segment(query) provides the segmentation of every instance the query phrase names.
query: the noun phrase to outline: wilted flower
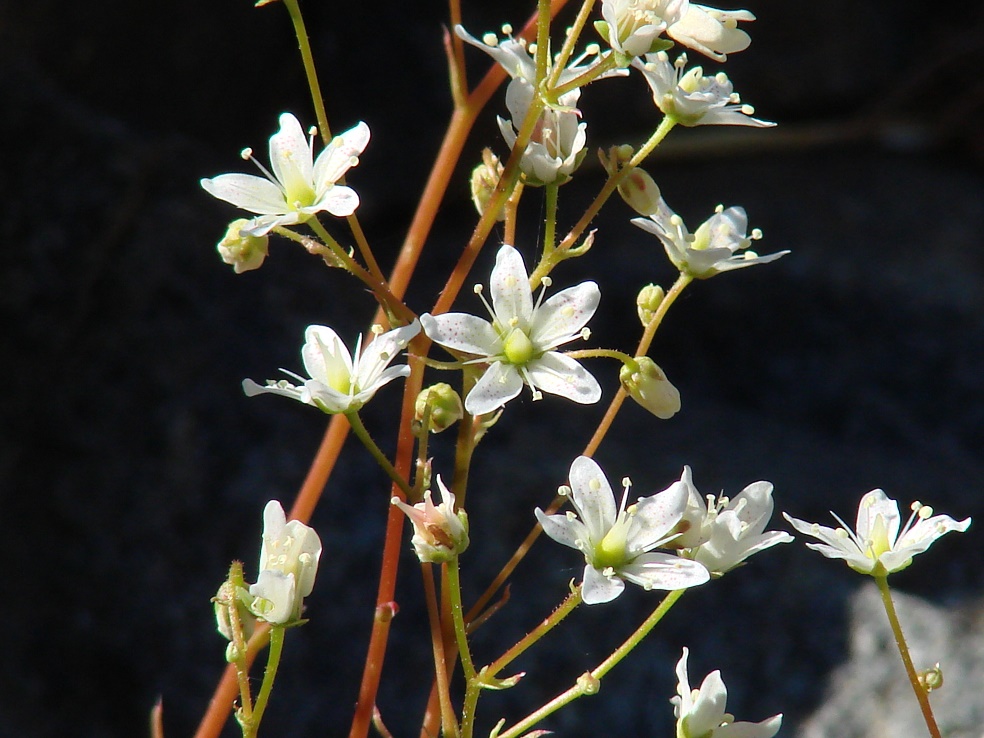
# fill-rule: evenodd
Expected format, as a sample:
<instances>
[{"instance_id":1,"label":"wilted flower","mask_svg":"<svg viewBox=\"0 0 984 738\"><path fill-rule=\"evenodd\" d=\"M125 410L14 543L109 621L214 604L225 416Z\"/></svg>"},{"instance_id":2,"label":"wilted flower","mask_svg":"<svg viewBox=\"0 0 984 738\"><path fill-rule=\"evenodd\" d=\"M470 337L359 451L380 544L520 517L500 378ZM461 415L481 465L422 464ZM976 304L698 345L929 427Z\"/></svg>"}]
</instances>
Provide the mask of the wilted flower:
<instances>
[{"instance_id":1,"label":"wilted flower","mask_svg":"<svg viewBox=\"0 0 984 738\"><path fill-rule=\"evenodd\" d=\"M637 314L644 328L650 324L654 318L656 313L665 296L665 292L661 286L652 283L643 287L638 294L636 300Z\"/></svg>"},{"instance_id":2,"label":"wilted flower","mask_svg":"<svg viewBox=\"0 0 984 738\"><path fill-rule=\"evenodd\" d=\"M232 266L237 274L256 269L260 267L268 254L268 247L269 237L265 235L259 236L252 235L250 228L254 225L253 221L245 219L237 219L230 224L225 235L217 245L217 249L223 262Z\"/></svg>"},{"instance_id":3,"label":"wilted flower","mask_svg":"<svg viewBox=\"0 0 984 738\"><path fill-rule=\"evenodd\" d=\"M320 538L312 528L297 520L287 522L283 508L278 501L269 501L264 510L264 522L258 580L248 590L256 598L251 609L256 616L270 623L281 625L298 620L301 615L303 599L312 592L322 548Z\"/></svg>"},{"instance_id":4,"label":"wilted flower","mask_svg":"<svg viewBox=\"0 0 984 738\"><path fill-rule=\"evenodd\" d=\"M488 363L489 367L465 398L465 409L474 416L494 411L519 394L524 383L532 389L534 399L538 399L541 391L562 396L585 405L600 400L601 389L595 378L576 361L553 349L587 335L585 325L595 312L600 298L600 290L595 282L587 281L564 290L544 301L542 292L535 305L522 255L512 246L504 245L499 250L490 280L491 306L486 303L492 322L465 313L425 314L419 319L427 336L444 347L481 357L469 363Z\"/></svg>"},{"instance_id":5,"label":"wilted flower","mask_svg":"<svg viewBox=\"0 0 984 738\"><path fill-rule=\"evenodd\" d=\"M285 380L268 380L267 386L261 386L249 378L243 381L243 390L249 396L267 393L283 395L317 407L328 414L351 412L357 410L370 400L377 390L395 378L409 376L410 368L405 365L386 367L420 330L420 324L415 320L410 324L378 335L363 351L361 335L352 356L335 331L326 326L312 325L306 329L302 357L305 368L311 378L307 379L286 370L280 370L302 382L298 387Z\"/></svg>"},{"instance_id":6,"label":"wilted flower","mask_svg":"<svg viewBox=\"0 0 984 738\"><path fill-rule=\"evenodd\" d=\"M650 175L640 167L634 167L620 182L617 186L617 190L624 201L640 215L649 215L656 210L661 197L659 187ZM610 178L616 176L632 158L635 152L630 145L612 146L607 153L599 149L599 158Z\"/></svg>"},{"instance_id":7,"label":"wilted flower","mask_svg":"<svg viewBox=\"0 0 984 738\"><path fill-rule=\"evenodd\" d=\"M705 677L699 689L691 690L687 667L689 650L684 646L681 658L676 667L678 680L677 695L670 700L674 707L674 714L677 719L676 738L773 738L781 727L782 715L779 714L758 723L734 722L734 716L726 713L727 689L717 669Z\"/></svg>"},{"instance_id":8,"label":"wilted flower","mask_svg":"<svg viewBox=\"0 0 984 738\"><path fill-rule=\"evenodd\" d=\"M414 529L414 534L411 541L416 554L421 562L440 563L449 561L464 551L469 544L467 514L462 510L455 510L455 495L448 490L438 474L437 483L443 502L435 506L432 501L430 489L425 493L423 501L412 506L405 503L397 497L393 497L391 502L402 510L410 519Z\"/></svg>"},{"instance_id":9,"label":"wilted flower","mask_svg":"<svg viewBox=\"0 0 984 738\"><path fill-rule=\"evenodd\" d=\"M726 55L744 50L750 45L750 39L747 33L736 27L739 21L754 21L756 16L746 10L721 10L707 6L691 3L682 17L667 28L667 35L676 41L718 61L726 61Z\"/></svg>"},{"instance_id":10,"label":"wilted flower","mask_svg":"<svg viewBox=\"0 0 984 738\"><path fill-rule=\"evenodd\" d=\"M680 393L672 384L658 365L649 356L641 356L634 359L632 363L627 363L622 366L619 375L622 386L635 401L654 415L662 419L669 419L681 409Z\"/></svg>"},{"instance_id":11,"label":"wilted flower","mask_svg":"<svg viewBox=\"0 0 984 738\"><path fill-rule=\"evenodd\" d=\"M484 214L498 184L504 169L499 159L488 147L482 150L482 162L473 169L470 179L470 188L472 200L480 216ZM496 220L501 221L505 219L505 207L500 207L496 215Z\"/></svg>"},{"instance_id":12,"label":"wilted flower","mask_svg":"<svg viewBox=\"0 0 984 738\"><path fill-rule=\"evenodd\" d=\"M562 488L561 493L569 495L575 511L564 514L547 515L537 508L535 514L545 533L554 540L582 552L586 561L582 589L583 601L587 604L609 602L621 593L627 580L648 590L655 589L670 590L691 587L708 581L709 573L703 565L673 555L651 552L670 541L686 507L687 489L678 482L664 491L626 506L630 484L626 479L621 504L617 509L611 486L598 464L588 457L581 456L574 461L570 470L570 488Z\"/></svg>"},{"instance_id":13,"label":"wilted flower","mask_svg":"<svg viewBox=\"0 0 984 738\"><path fill-rule=\"evenodd\" d=\"M773 485L765 480L747 485L733 500L725 496L706 495L706 503L694 486L690 467L685 465L680 482L689 490L688 504L681 527L684 532L670 544L680 549L681 556L700 562L714 575L719 576L732 569L753 554L777 544L793 541L793 537L782 531L764 531L771 518L774 507L772 496Z\"/></svg>"},{"instance_id":14,"label":"wilted flower","mask_svg":"<svg viewBox=\"0 0 984 738\"><path fill-rule=\"evenodd\" d=\"M733 91L733 86L725 73L721 72L712 77L704 77L702 67L698 66L684 73L687 61L686 55L682 53L672 65L665 51L645 56L645 62L638 57L631 64L641 71L652 90L654 102L665 115L683 126L712 125L742 125L756 127L772 127L774 123L753 118L754 109L749 105L742 104L739 95Z\"/></svg>"},{"instance_id":15,"label":"wilted flower","mask_svg":"<svg viewBox=\"0 0 984 738\"><path fill-rule=\"evenodd\" d=\"M747 250L753 240L761 239L761 231L755 229L747 236L747 217L743 208L737 207L724 208L720 204L715 210L715 214L701 225L694 234L690 233L681 217L672 211L662 199L658 208L649 218L634 218L631 223L657 236L662 243L669 259L681 272L699 279L705 279L722 272L773 261L788 253L788 249L761 258L753 251Z\"/></svg>"},{"instance_id":16,"label":"wilted flower","mask_svg":"<svg viewBox=\"0 0 984 738\"><path fill-rule=\"evenodd\" d=\"M805 545L829 558L842 559L855 571L879 577L904 569L910 565L914 556L927 550L939 538L952 530L965 532L971 523L970 517L958 522L946 515L934 515L932 508L917 501L911 505L912 513L903 527L897 502L891 499L879 488L862 496L858 511L855 530L851 530L839 517L831 513L842 526L836 529L803 521L783 514L798 532L819 539L822 543Z\"/></svg>"},{"instance_id":17,"label":"wilted flower","mask_svg":"<svg viewBox=\"0 0 984 738\"><path fill-rule=\"evenodd\" d=\"M213 196L259 215L245 231L255 236L262 236L275 227L302 223L318 212L325 211L337 216L350 216L359 205L358 194L349 187L335 184L350 168L358 163L358 157L367 145L370 135L368 126L361 122L351 129L335 137L314 161L313 154L313 136L307 140L298 120L290 113L280 115L280 131L270 138L269 151L272 174L260 165L263 177L244 174L224 174L212 179L201 179L201 186ZM252 158L252 150L246 149L243 153L244 158Z\"/></svg>"}]
</instances>

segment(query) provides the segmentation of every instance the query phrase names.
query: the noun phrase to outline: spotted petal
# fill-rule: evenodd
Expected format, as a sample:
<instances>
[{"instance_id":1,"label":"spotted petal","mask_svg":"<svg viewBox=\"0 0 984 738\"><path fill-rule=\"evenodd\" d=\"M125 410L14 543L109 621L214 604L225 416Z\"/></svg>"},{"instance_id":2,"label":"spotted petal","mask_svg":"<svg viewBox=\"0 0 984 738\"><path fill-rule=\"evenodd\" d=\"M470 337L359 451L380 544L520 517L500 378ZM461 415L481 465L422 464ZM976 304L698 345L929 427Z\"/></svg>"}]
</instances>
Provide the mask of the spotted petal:
<instances>
[{"instance_id":1,"label":"spotted petal","mask_svg":"<svg viewBox=\"0 0 984 738\"><path fill-rule=\"evenodd\" d=\"M529 286L529 277L521 255L516 249L508 245L503 245L497 254L495 266L491 272L490 287L493 307L497 321L504 326L510 325L513 319L519 320L516 327L526 330L533 312L533 304L532 293Z\"/></svg>"},{"instance_id":2,"label":"spotted petal","mask_svg":"<svg viewBox=\"0 0 984 738\"><path fill-rule=\"evenodd\" d=\"M492 412L520 394L524 383L516 367L495 360L489 367L466 397L465 402L465 408L471 415L480 415Z\"/></svg>"},{"instance_id":3,"label":"spotted petal","mask_svg":"<svg viewBox=\"0 0 984 738\"><path fill-rule=\"evenodd\" d=\"M531 383L544 392L561 396L581 404L594 404L601 398L601 388L596 379L575 360L558 352L548 352L538 359L530 362L526 367Z\"/></svg>"}]
</instances>

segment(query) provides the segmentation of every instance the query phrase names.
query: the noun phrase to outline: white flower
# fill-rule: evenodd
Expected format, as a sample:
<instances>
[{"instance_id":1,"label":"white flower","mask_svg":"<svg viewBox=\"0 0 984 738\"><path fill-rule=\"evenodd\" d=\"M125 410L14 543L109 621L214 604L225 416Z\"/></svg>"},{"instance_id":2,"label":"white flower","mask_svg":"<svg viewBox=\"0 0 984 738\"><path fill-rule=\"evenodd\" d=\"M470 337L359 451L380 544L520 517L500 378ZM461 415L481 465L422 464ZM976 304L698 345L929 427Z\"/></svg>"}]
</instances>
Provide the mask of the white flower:
<instances>
[{"instance_id":1,"label":"white flower","mask_svg":"<svg viewBox=\"0 0 984 738\"><path fill-rule=\"evenodd\" d=\"M648 356L635 357L634 362L623 364L619 374L620 382L627 393L639 404L657 417L668 420L681 409L680 393L668 379L660 367Z\"/></svg>"},{"instance_id":2,"label":"white flower","mask_svg":"<svg viewBox=\"0 0 984 738\"><path fill-rule=\"evenodd\" d=\"M750 39L747 33L737 28L738 21L755 21L755 16L747 10L728 11L691 3L683 17L668 26L667 35L676 41L718 61L726 61L726 55L744 50L750 45Z\"/></svg>"},{"instance_id":3,"label":"white flower","mask_svg":"<svg viewBox=\"0 0 984 738\"><path fill-rule=\"evenodd\" d=\"M268 254L269 236L255 236L250 233L254 222L244 219L237 219L230 224L225 235L217 245L217 250L225 263L234 267L234 271L238 274L259 268Z\"/></svg>"},{"instance_id":4,"label":"white flower","mask_svg":"<svg viewBox=\"0 0 984 738\"><path fill-rule=\"evenodd\" d=\"M632 65L641 71L651 88L655 104L667 116L684 126L710 125L742 125L756 127L772 127L774 123L751 117L755 110L749 105L742 104L739 95L733 91L733 86L725 73L721 72L712 77L705 77L700 65L684 73L687 57L682 53L672 65L665 51L645 56L645 63L639 58L633 60Z\"/></svg>"},{"instance_id":5,"label":"white flower","mask_svg":"<svg viewBox=\"0 0 984 738\"><path fill-rule=\"evenodd\" d=\"M843 559L854 571L879 577L904 569L910 565L914 556L927 550L939 538L952 530L965 532L971 523L970 517L958 522L946 515L933 515L933 509L918 502L911 504L912 513L903 528L897 502L891 499L879 488L862 496L858 511L855 530L850 530L843 520L834 515L841 527L834 529L814 523L809 523L783 514L797 531L821 540L821 544L806 544L828 558Z\"/></svg>"},{"instance_id":6,"label":"white flower","mask_svg":"<svg viewBox=\"0 0 984 738\"><path fill-rule=\"evenodd\" d=\"M647 218L635 218L630 222L659 237L670 260L681 272L699 279L706 279L718 273L773 261L788 253L788 250L761 257L753 251L747 250L752 241L761 239L761 231L755 229L747 236L747 217L743 208L737 207L724 208L720 204L715 210L715 214L701 225L694 234L690 234L683 220L661 199L657 211Z\"/></svg>"},{"instance_id":7,"label":"white flower","mask_svg":"<svg viewBox=\"0 0 984 738\"><path fill-rule=\"evenodd\" d=\"M417 556L423 562L440 563L449 561L465 550L469 543L467 514L462 510L455 510L455 496L448 489L438 474L437 482L443 502L435 506L432 501L430 489L425 493L423 502L410 506L396 497L392 498L391 502L402 510L410 519L413 525L414 533L411 542Z\"/></svg>"},{"instance_id":8,"label":"white flower","mask_svg":"<svg viewBox=\"0 0 984 738\"><path fill-rule=\"evenodd\" d=\"M280 115L280 131L271 137L269 146L271 173L260 165L265 177L242 174L224 174L212 179L201 179L201 186L212 195L258 215L250 228L242 230L254 236L262 236L275 227L302 223L321 210L336 216L350 216L359 205L358 194L349 187L335 184L357 161L368 142L370 134L368 126L361 122L351 129L335 137L313 161L313 138L308 142L297 119L289 113ZM251 158L251 149L243 152L245 158Z\"/></svg>"},{"instance_id":9,"label":"white flower","mask_svg":"<svg viewBox=\"0 0 984 738\"><path fill-rule=\"evenodd\" d=\"M285 380L268 380L266 387L248 379L243 381L243 390L249 396L266 393L283 395L317 407L328 414L356 411L370 400L377 390L395 378L409 376L410 367L402 365L387 368L389 364L420 330L420 324L415 320L410 324L378 335L363 351L361 335L352 356L335 331L326 326L312 325L306 329L302 357L305 368L311 378L307 379L286 370L281 370L300 381L302 385L296 386Z\"/></svg>"},{"instance_id":10,"label":"white flower","mask_svg":"<svg viewBox=\"0 0 984 738\"><path fill-rule=\"evenodd\" d=\"M542 111L520 161L520 168L526 176L527 183L535 185L563 184L584 159L586 140L586 123L580 121L580 114L576 107L581 90L575 89L559 97L560 108L547 107ZM517 134L514 121L523 122L534 97L533 84L518 76L509 83L506 93L506 104L512 116L511 121L498 117L499 129L510 148L515 145Z\"/></svg>"},{"instance_id":11,"label":"white flower","mask_svg":"<svg viewBox=\"0 0 984 738\"><path fill-rule=\"evenodd\" d=\"M667 27L677 23L683 18L688 9L689 4L688 0L603 0L601 12L605 23L604 27L608 41L614 50L630 57L640 56L651 51L654 44Z\"/></svg>"},{"instance_id":12,"label":"white flower","mask_svg":"<svg viewBox=\"0 0 984 738\"><path fill-rule=\"evenodd\" d=\"M320 538L312 528L297 520L287 522L283 508L278 501L269 501L264 510L264 522L258 580L248 590L255 598L251 611L258 617L273 624L284 624L300 619L303 601L312 591L322 550Z\"/></svg>"},{"instance_id":13,"label":"white flower","mask_svg":"<svg viewBox=\"0 0 984 738\"><path fill-rule=\"evenodd\" d=\"M576 361L553 349L587 335L585 325L595 312L600 298L600 290L595 282L587 281L564 290L542 302L542 297L534 304L527 271L521 255L513 246L505 245L499 249L490 279L491 305L485 304L492 317L492 322L468 314L451 313L434 316L426 313L419 318L427 336L444 347L478 356L472 363L489 363L489 367L465 398L465 408L472 415L488 414L519 395L524 383L532 389L534 399L539 399L541 391L561 396L583 404L595 403L601 398L601 389L596 379Z\"/></svg>"},{"instance_id":14,"label":"white flower","mask_svg":"<svg viewBox=\"0 0 984 738\"><path fill-rule=\"evenodd\" d=\"M678 680L677 695L670 700L674 707L674 713L677 719L676 738L773 738L781 727L782 715L778 714L758 723L734 722L734 716L726 712L727 689L717 669L705 677L699 689L691 690L687 668L689 650L684 646L681 658L676 667Z\"/></svg>"},{"instance_id":15,"label":"white flower","mask_svg":"<svg viewBox=\"0 0 984 738\"><path fill-rule=\"evenodd\" d=\"M591 458L582 456L573 461L570 471L570 488L561 488L562 493L569 494L576 513L547 515L537 508L535 514L545 533L558 542L581 551L586 559L582 589L583 601L587 604L609 602L623 591L626 580L644 588L670 590L691 587L708 581L709 573L702 564L664 553L651 553L652 549L665 544L674 537L674 528L680 520L686 505L688 490L678 482L658 494L643 498L626 508L629 484L627 479L620 507L616 509L613 491L601 468Z\"/></svg>"},{"instance_id":16,"label":"white flower","mask_svg":"<svg viewBox=\"0 0 984 738\"><path fill-rule=\"evenodd\" d=\"M786 532L765 530L775 508L772 497L773 485L766 481L755 482L747 486L733 499L722 496L707 495L706 503L694 486L690 466L685 466L680 481L689 491L688 507L683 517L683 533L671 544L680 549L680 555L701 563L714 575L719 576L732 569L753 554L780 543L792 542L793 537Z\"/></svg>"}]
</instances>

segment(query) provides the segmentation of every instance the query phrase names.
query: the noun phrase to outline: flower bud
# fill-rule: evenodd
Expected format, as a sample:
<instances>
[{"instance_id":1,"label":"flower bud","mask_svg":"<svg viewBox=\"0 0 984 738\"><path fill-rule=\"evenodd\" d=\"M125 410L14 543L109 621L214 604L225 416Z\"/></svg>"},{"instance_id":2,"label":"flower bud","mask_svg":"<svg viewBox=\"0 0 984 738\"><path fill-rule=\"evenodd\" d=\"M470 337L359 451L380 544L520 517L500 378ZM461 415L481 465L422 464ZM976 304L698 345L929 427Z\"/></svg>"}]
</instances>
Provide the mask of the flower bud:
<instances>
[{"instance_id":1,"label":"flower bud","mask_svg":"<svg viewBox=\"0 0 984 738\"><path fill-rule=\"evenodd\" d=\"M433 433L439 433L445 430L463 417L464 411L461 399L457 392L447 383L437 383L421 391L415 400L415 418L416 422L422 422L429 406L429 420L427 430Z\"/></svg>"},{"instance_id":2,"label":"flower bud","mask_svg":"<svg viewBox=\"0 0 984 738\"><path fill-rule=\"evenodd\" d=\"M643 326L648 326L654 317L655 313L665 296L665 292L662 287L654 284L649 284L642 288L636 298L637 312L640 320Z\"/></svg>"},{"instance_id":3,"label":"flower bud","mask_svg":"<svg viewBox=\"0 0 984 738\"><path fill-rule=\"evenodd\" d=\"M247 233L243 230L253 223L246 219L237 219L230 224L225 235L217 245L217 249L223 261L232 266L237 274L259 268L268 254L268 236L254 236Z\"/></svg>"},{"instance_id":4,"label":"flower bud","mask_svg":"<svg viewBox=\"0 0 984 738\"><path fill-rule=\"evenodd\" d=\"M617 185L617 190L625 202L638 213L645 216L651 215L657 211L661 196L659 187L650 175L640 167L636 167ZM612 146L607 153L599 148L599 158L603 166L610 177L618 174L634 155L634 151L630 145Z\"/></svg>"},{"instance_id":5,"label":"flower bud","mask_svg":"<svg viewBox=\"0 0 984 738\"><path fill-rule=\"evenodd\" d=\"M489 148L485 148L482 153L482 163L475 167L471 175L470 185L472 200L479 214L483 215L496 188L504 168L498 158ZM496 216L497 222L505 219L504 207L499 210Z\"/></svg>"},{"instance_id":6,"label":"flower bud","mask_svg":"<svg viewBox=\"0 0 984 738\"><path fill-rule=\"evenodd\" d=\"M469 543L467 514L462 510L454 511L455 498L438 475L437 482L443 501L435 506L432 501L430 489L425 493L423 502L410 506L395 497L390 501L396 505L410 518L414 531L411 542L417 556L421 562L434 563L443 563L451 560L466 549Z\"/></svg>"},{"instance_id":7,"label":"flower bud","mask_svg":"<svg viewBox=\"0 0 984 738\"><path fill-rule=\"evenodd\" d=\"M672 385L658 365L647 356L637 357L633 362L624 364L619 374L621 385L637 403L656 416L662 419L669 419L681 409L680 392Z\"/></svg>"},{"instance_id":8,"label":"flower bud","mask_svg":"<svg viewBox=\"0 0 984 738\"><path fill-rule=\"evenodd\" d=\"M230 641L234 641L235 636L233 623L230 608L235 607L244 640L248 640L252 636L255 626L256 618L247 608L241 595L245 595L246 599L250 599L244 588L227 579L219 588L213 600L218 632Z\"/></svg>"}]
</instances>

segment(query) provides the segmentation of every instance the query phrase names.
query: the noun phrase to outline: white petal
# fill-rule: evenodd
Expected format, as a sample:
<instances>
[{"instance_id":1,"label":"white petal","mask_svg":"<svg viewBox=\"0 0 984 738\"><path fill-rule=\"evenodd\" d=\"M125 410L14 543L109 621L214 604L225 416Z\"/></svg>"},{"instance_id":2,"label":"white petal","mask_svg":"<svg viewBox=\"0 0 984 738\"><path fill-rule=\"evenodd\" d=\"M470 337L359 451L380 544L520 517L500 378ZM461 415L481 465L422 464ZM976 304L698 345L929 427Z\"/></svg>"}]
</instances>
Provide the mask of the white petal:
<instances>
[{"instance_id":1,"label":"white petal","mask_svg":"<svg viewBox=\"0 0 984 738\"><path fill-rule=\"evenodd\" d=\"M285 198L281 189L266 178L243 174L224 174L211 179L201 179L200 184L207 192L217 198L257 214L283 214L287 209Z\"/></svg>"},{"instance_id":2,"label":"white petal","mask_svg":"<svg viewBox=\"0 0 984 738\"><path fill-rule=\"evenodd\" d=\"M882 518L886 527L889 545L894 544L898 535L901 523L901 518L897 502L887 497L883 490L877 489L863 495L859 505L855 531L861 540L868 540L878 517Z\"/></svg>"},{"instance_id":3,"label":"white petal","mask_svg":"<svg viewBox=\"0 0 984 738\"><path fill-rule=\"evenodd\" d=\"M312 157L309 143L297 119L291 114L285 113L280 116L280 131L270 138L270 162L273 173L288 193L297 193L308 189L314 195Z\"/></svg>"},{"instance_id":4,"label":"white petal","mask_svg":"<svg viewBox=\"0 0 984 738\"><path fill-rule=\"evenodd\" d=\"M630 554L641 553L658 545L681 519L685 511L689 497L689 488L681 482L676 482L667 489L657 494L639 499L635 505L635 512L632 518L632 526L628 541Z\"/></svg>"},{"instance_id":5,"label":"white petal","mask_svg":"<svg viewBox=\"0 0 984 738\"><path fill-rule=\"evenodd\" d=\"M305 330L305 343L302 349L302 357L305 368L311 378L331 388L348 387L351 383L353 370L352 361L347 348L334 330L327 326L311 325Z\"/></svg>"},{"instance_id":6,"label":"white petal","mask_svg":"<svg viewBox=\"0 0 984 738\"><path fill-rule=\"evenodd\" d=\"M364 390L368 389L377 383L389 363L401 352L406 348L409 343L420 331L420 323L415 319L412 323L386 332L378 336L373 340L366 347L359 358L356 373L356 382L359 389ZM389 381L397 376L404 376L409 374L409 366L403 374L404 367L399 367L396 374L386 379Z\"/></svg>"},{"instance_id":7,"label":"white petal","mask_svg":"<svg viewBox=\"0 0 984 738\"><path fill-rule=\"evenodd\" d=\"M335 137L318 156L314 164L313 178L316 189L319 193L336 182L353 166L358 163L358 157L364 150L370 138L370 129L364 122L359 122L356 126Z\"/></svg>"},{"instance_id":8,"label":"white petal","mask_svg":"<svg viewBox=\"0 0 984 738\"><path fill-rule=\"evenodd\" d=\"M614 524L616 519L617 510L612 489L604 473L598 464L591 457L580 456L572 463L569 474L569 479L572 490L572 502L588 530L592 545L599 544Z\"/></svg>"},{"instance_id":9,"label":"white petal","mask_svg":"<svg viewBox=\"0 0 984 738\"><path fill-rule=\"evenodd\" d=\"M680 696L679 712L678 717L689 713L692 707L692 692L689 681L687 663L690 649L683 647L681 659L677 663L675 670L678 680L678 684L677 691Z\"/></svg>"},{"instance_id":10,"label":"white petal","mask_svg":"<svg viewBox=\"0 0 984 738\"><path fill-rule=\"evenodd\" d=\"M570 519L564 514L557 514L547 515L537 507L534 512L537 519L546 534L552 539L564 545L580 550L577 544L578 540L584 539L586 532L585 526L576 519Z\"/></svg>"},{"instance_id":11,"label":"white petal","mask_svg":"<svg viewBox=\"0 0 984 738\"><path fill-rule=\"evenodd\" d=\"M581 404L592 404L601 399L601 388L596 379L575 360L556 352L548 352L539 358L528 363L526 368L530 378L536 387L545 392L561 396Z\"/></svg>"},{"instance_id":12,"label":"white petal","mask_svg":"<svg viewBox=\"0 0 984 738\"><path fill-rule=\"evenodd\" d=\"M629 563L620 567L618 572L623 578L647 589L672 590L686 588L706 583L710 577L709 572L702 564L673 555L658 553L646 553L637 557Z\"/></svg>"},{"instance_id":13,"label":"white petal","mask_svg":"<svg viewBox=\"0 0 984 738\"><path fill-rule=\"evenodd\" d=\"M492 412L520 394L524 383L517 370L514 366L497 361L492 363L467 396L465 400L465 408L472 415L480 415Z\"/></svg>"},{"instance_id":14,"label":"white petal","mask_svg":"<svg viewBox=\"0 0 984 738\"><path fill-rule=\"evenodd\" d=\"M598 604L608 602L619 596L624 589L624 583L621 579L614 577L607 577L588 564L584 570L582 589L582 599L585 604Z\"/></svg>"},{"instance_id":15,"label":"white petal","mask_svg":"<svg viewBox=\"0 0 984 738\"><path fill-rule=\"evenodd\" d=\"M426 313L420 317L420 321L427 336L437 343L448 348L480 356L496 356L502 353L502 345L498 335L489 322L469 314L461 313L447 313L435 316Z\"/></svg>"},{"instance_id":16,"label":"white petal","mask_svg":"<svg viewBox=\"0 0 984 738\"><path fill-rule=\"evenodd\" d=\"M600 300L600 289L594 281L587 281L578 285L562 290L542 303L535 313L531 330L531 339L539 350L548 350L579 337L579 332L595 313Z\"/></svg>"},{"instance_id":17,"label":"white petal","mask_svg":"<svg viewBox=\"0 0 984 738\"><path fill-rule=\"evenodd\" d=\"M358 194L348 186L331 186L324 194L317 199L313 206L301 208L302 212L310 213L322 211L326 211L338 217L346 217L352 214L358 208L360 201Z\"/></svg>"},{"instance_id":18,"label":"white petal","mask_svg":"<svg viewBox=\"0 0 984 738\"><path fill-rule=\"evenodd\" d=\"M725 711L727 699L727 691L719 671L715 670L706 676L702 683L687 720L688 732L696 736L702 736L714 732L725 719Z\"/></svg>"},{"instance_id":19,"label":"white petal","mask_svg":"<svg viewBox=\"0 0 984 738\"><path fill-rule=\"evenodd\" d=\"M529 286L529 276L519 252L511 246L503 245L497 254L495 266L492 271L490 281L490 289L493 307L497 320L505 326L510 325L513 319L518 319L517 327L528 330L533 308L532 293Z\"/></svg>"},{"instance_id":20,"label":"white petal","mask_svg":"<svg viewBox=\"0 0 984 738\"><path fill-rule=\"evenodd\" d=\"M259 573L257 582L249 587L250 594L268 601L272 607L267 612L254 607L253 613L270 623L282 624L290 620L294 611L296 590L295 578L293 574L268 570L264 570Z\"/></svg>"},{"instance_id":21,"label":"white petal","mask_svg":"<svg viewBox=\"0 0 984 738\"><path fill-rule=\"evenodd\" d=\"M285 396L297 400L301 400L301 389L286 382L278 383L274 385L270 385L262 386L251 379L244 379L242 383L242 387L245 394L249 397L267 393Z\"/></svg>"},{"instance_id":22,"label":"white petal","mask_svg":"<svg viewBox=\"0 0 984 738\"><path fill-rule=\"evenodd\" d=\"M241 230L247 234L259 237L267 234L273 229L278 226L292 225L301 222L301 214L293 211L282 215L265 215L252 219L251 225Z\"/></svg>"}]
</instances>

